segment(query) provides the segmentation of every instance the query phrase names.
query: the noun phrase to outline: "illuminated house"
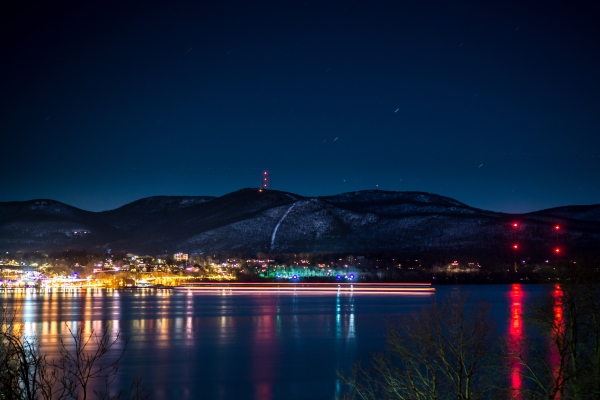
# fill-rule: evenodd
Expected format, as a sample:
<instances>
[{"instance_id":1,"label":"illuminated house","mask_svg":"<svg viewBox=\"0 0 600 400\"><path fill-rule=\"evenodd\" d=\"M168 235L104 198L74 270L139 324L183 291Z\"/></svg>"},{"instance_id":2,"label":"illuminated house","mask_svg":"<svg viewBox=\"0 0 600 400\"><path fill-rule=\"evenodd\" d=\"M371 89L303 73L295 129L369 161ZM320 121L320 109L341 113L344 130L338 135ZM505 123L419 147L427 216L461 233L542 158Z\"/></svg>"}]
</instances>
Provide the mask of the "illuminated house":
<instances>
[{"instance_id":1,"label":"illuminated house","mask_svg":"<svg viewBox=\"0 0 600 400\"><path fill-rule=\"evenodd\" d=\"M174 260L179 262L182 261L188 261L188 254L181 253L178 253L174 254Z\"/></svg>"}]
</instances>

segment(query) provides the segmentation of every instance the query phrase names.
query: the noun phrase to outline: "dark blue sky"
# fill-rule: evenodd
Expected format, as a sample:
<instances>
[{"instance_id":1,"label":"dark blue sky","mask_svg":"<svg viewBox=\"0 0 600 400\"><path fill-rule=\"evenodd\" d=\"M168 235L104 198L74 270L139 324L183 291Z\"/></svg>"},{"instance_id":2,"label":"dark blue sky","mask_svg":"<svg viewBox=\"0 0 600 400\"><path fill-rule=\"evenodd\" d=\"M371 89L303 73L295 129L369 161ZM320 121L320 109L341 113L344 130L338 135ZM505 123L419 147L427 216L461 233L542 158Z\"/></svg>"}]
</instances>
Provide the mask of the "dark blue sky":
<instances>
[{"instance_id":1,"label":"dark blue sky","mask_svg":"<svg viewBox=\"0 0 600 400\"><path fill-rule=\"evenodd\" d=\"M263 2L168 2L164 1L40 4L33 2L10 2L1 9L0 126L2 149L0 160L0 201L52 198L88 210L108 210L142 197L157 195L221 195L241 188L259 186L262 168L272 172L273 188L308 195L326 195L363 189L418 190L449 196L475 207L508 212L526 212L560 205L600 203L600 35L598 10L591 2L555 1L453 1L337 2L304 0Z\"/></svg>"}]
</instances>

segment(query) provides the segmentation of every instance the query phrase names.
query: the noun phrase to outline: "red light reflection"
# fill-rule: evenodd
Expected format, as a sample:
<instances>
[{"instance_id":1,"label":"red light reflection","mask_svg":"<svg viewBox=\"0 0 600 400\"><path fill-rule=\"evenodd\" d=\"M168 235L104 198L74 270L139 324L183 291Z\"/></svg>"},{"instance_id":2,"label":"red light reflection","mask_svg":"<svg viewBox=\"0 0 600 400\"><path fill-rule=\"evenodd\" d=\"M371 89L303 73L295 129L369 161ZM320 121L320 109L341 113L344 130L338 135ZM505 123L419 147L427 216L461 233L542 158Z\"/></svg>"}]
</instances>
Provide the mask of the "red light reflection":
<instances>
[{"instance_id":1,"label":"red light reflection","mask_svg":"<svg viewBox=\"0 0 600 400\"><path fill-rule=\"evenodd\" d=\"M522 302L523 296L520 284L513 284L510 295L511 299L509 329L509 344L511 353L519 354L523 338L522 311ZM521 399L522 379L522 366L516 358L509 362L510 374L510 386L513 391L512 398L515 399Z\"/></svg>"},{"instance_id":2,"label":"red light reflection","mask_svg":"<svg viewBox=\"0 0 600 400\"><path fill-rule=\"evenodd\" d=\"M553 371L556 394L556 398L560 398L560 393L562 393L562 389L563 383L561 370L564 368L563 361L556 346L562 347L565 334L565 331L563 315L563 298L564 294L559 284L556 284L552 293L554 304L554 317L552 329L552 340L555 344L551 346L549 361Z\"/></svg>"},{"instance_id":3,"label":"red light reflection","mask_svg":"<svg viewBox=\"0 0 600 400\"><path fill-rule=\"evenodd\" d=\"M277 364L279 346L277 342L277 320L279 317L277 309L277 299L274 297L264 297L260 303L253 306L260 307L262 313L258 316L253 317L254 333L252 340L252 350L251 354L252 360L252 372L253 380L257 382L255 389L255 398L269 400L273 398L273 386L278 377Z\"/></svg>"}]
</instances>

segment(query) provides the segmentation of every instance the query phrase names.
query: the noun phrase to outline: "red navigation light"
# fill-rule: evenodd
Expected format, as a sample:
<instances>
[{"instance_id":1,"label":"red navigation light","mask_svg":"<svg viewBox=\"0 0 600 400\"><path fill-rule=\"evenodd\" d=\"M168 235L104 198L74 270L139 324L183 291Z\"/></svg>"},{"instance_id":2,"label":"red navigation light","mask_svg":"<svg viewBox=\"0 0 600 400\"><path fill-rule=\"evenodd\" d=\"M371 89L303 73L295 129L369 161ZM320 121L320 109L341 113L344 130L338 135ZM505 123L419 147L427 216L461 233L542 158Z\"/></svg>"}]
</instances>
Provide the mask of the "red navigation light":
<instances>
[{"instance_id":1,"label":"red navigation light","mask_svg":"<svg viewBox=\"0 0 600 400\"><path fill-rule=\"evenodd\" d=\"M554 252L555 250L555 253L560 253L560 248L555 248Z\"/></svg>"},{"instance_id":2,"label":"red navigation light","mask_svg":"<svg viewBox=\"0 0 600 400\"><path fill-rule=\"evenodd\" d=\"M516 244L514 244L513 247L514 249L518 249L518 245Z\"/></svg>"},{"instance_id":3,"label":"red navigation light","mask_svg":"<svg viewBox=\"0 0 600 400\"><path fill-rule=\"evenodd\" d=\"M518 227L518 223L514 223L513 222L512 227L517 228Z\"/></svg>"},{"instance_id":4,"label":"red navigation light","mask_svg":"<svg viewBox=\"0 0 600 400\"><path fill-rule=\"evenodd\" d=\"M555 227L555 230L559 230L560 228L559 224L558 226L557 224Z\"/></svg>"}]
</instances>

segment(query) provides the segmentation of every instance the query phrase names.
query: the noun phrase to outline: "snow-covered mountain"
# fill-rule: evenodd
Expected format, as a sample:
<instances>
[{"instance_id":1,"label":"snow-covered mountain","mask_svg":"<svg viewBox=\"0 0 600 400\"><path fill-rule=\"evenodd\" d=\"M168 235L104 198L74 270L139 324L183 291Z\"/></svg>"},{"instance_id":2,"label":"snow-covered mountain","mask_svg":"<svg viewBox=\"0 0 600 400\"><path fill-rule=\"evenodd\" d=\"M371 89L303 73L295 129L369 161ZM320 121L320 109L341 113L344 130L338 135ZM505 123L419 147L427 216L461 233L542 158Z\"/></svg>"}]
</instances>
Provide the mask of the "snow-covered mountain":
<instances>
[{"instance_id":1,"label":"snow-covered mountain","mask_svg":"<svg viewBox=\"0 0 600 400\"><path fill-rule=\"evenodd\" d=\"M220 197L192 197L164 196L141 199L114 210L99 212L84 211L53 200L39 200L0 203L0 251L21 251L77 249L100 251L107 248L142 253L179 252L195 253L310 252L345 252L456 251L501 252L514 242L531 252L543 252L557 244L574 249L598 248L600 243L600 205L563 207L516 215L480 210L443 196L419 192L362 191L322 197L306 197L274 190L243 189ZM516 221L520 224L515 230L510 224ZM561 226L559 233L552 228L557 224Z\"/></svg>"}]
</instances>

